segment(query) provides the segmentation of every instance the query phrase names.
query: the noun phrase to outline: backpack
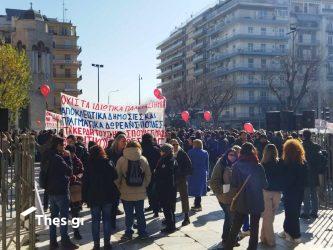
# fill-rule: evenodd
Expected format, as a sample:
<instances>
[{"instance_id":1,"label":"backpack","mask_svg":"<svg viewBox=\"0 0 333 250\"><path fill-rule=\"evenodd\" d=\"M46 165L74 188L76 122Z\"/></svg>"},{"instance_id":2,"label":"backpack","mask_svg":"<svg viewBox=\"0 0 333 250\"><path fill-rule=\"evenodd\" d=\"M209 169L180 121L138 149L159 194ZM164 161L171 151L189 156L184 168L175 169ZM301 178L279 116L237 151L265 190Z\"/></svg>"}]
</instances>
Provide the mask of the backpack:
<instances>
[{"instance_id":1,"label":"backpack","mask_svg":"<svg viewBox=\"0 0 333 250\"><path fill-rule=\"evenodd\" d=\"M144 173L141 167L141 163L140 160L136 161L132 161L128 160L128 168L127 170L125 180L126 178L126 184L129 186L135 187L139 187L142 186L144 179Z\"/></svg>"}]
</instances>

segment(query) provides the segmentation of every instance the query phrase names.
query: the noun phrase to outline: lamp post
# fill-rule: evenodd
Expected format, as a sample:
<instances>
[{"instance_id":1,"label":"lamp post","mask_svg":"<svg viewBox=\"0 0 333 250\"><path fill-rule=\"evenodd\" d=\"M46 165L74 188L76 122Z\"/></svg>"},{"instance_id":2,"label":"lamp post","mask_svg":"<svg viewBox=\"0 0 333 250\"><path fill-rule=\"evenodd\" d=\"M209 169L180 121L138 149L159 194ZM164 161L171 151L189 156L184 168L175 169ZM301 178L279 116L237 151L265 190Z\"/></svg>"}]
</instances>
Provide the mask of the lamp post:
<instances>
[{"instance_id":1,"label":"lamp post","mask_svg":"<svg viewBox=\"0 0 333 250\"><path fill-rule=\"evenodd\" d=\"M141 105L141 82L142 78L140 74L139 74L138 78L139 82L139 105Z\"/></svg>"},{"instance_id":2,"label":"lamp post","mask_svg":"<svg viewBox=\"0 0 333 250\"><path fill-rule=\"evenodd\" d=\"M99 88L100 90L99 85L99 72L100 68L103 68L105 66L101 64L92 64L92 66L97 68L98 72L98 104L100 100L100 95L99 92L100 94Z\"/></svg>"},{"instance_id":3,"label":"lamp post","mask_svg":"<svg viewBox=\"0 0 333 250\"><path fill-rule=\"evenodd\" d=\"M108 104L110 104L110 94L112 93L119 92L119 89L115 90L113 90L108 92Z\"/></svg>"}]
</instances>

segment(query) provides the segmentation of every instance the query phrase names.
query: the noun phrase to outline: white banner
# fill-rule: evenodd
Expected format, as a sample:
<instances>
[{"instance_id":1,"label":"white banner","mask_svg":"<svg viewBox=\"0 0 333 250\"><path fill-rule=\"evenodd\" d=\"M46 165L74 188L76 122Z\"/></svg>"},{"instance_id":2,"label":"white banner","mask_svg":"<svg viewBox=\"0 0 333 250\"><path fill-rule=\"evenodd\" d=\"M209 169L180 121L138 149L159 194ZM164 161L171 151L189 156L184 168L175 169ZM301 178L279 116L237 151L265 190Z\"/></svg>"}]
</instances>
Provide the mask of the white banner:
<instances>
[{"instance_id":1,"label":"white banner","mask_svg":"<svg viewBox=\"0 0 333 250\"><path fill-rule=\"evenodd\" d=\"M92 140L103 147L106 147L109 140L114 138L114 135L119 131L125 132L128 140L134 139L132 140L141 141L142 134L150 133L154 136L159 144L164 143L165 139L165 133L164 116L166 104L166 100L160 100L143 105L137 106L121 106L97 103L94 103L71 96L61 93L61 104L62 126L65 136L72 134L76 136L83 136L85 144Z\"/></svg>"},{"instance_id":2,"label":"white banner","mask_svg":"<svg viewBox=\"0 0 333 250\"><path fill-rule=\"evenodd\" d=\"M62 116L59 114L48 111L45 111L45 130L52 130L56 129L57 131L59 130L61 126Z\"/></svg>"}]
</instances>

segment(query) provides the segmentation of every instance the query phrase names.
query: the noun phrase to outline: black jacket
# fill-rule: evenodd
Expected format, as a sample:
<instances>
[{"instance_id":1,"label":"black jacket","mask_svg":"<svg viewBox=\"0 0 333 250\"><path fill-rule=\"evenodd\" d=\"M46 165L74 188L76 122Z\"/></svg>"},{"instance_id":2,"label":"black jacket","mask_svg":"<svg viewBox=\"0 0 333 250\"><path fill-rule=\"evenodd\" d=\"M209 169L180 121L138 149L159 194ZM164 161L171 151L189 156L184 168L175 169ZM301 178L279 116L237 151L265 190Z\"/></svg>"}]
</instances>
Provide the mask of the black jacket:
<instances>
[{"instance_id":1,"label":"black jacket","mask_svg":"<svg viewBox=\"0 0 333 250\"><path fill-rule=\"evenodd\" d=\"M180 148L177 154L177 155L176 159L178 164L177 173L177 177L185 177L192 174L193 170L192 167L192 163L188 155L184 150Z\"/></svg>"},{"instance_id":2,"label":"black jacket","mask_svg":"<svg viewBox=\"0 0 333 250\"><path fill-rule=\"evenodd\" d=\"M93 162L89 162L84 174L83 181L83 200L87 202L91 206L102 206L113 202L117 200L119 196L119 192L114 182L118 176L112 161L107 160L109 159L100 158Z\"/></svg>"},{"instance_id":3,"label":"black jacket","mask_svg":"<svg viewBox=\"0 0 333 250\"><path fill-rule=\"evenodd\" d=\"M172 156L168 156L166 157L162 157L159 161L155 170L154 174L156 185L156 190L158 195L161 199L166 200L172 202L176 202L176 196L174 195L176 190L176 173L178 165L176 160Z\"/></svg>"},{"instance_id":4,"label":"black jacket","mask_svg":"<svg viewBox=\"0 0 333 250\"><path fill-rule=\"evenodd\" d=\"M293 197L297 193L303 193L306 185L307 167L307 162L303 165L296 164L289 164L283 163L283 167L285 172L284 183L284 195Z\"/></svg>"},{"instance_id":5,"label":"black jacket","mask_svg":"<svg viewBox=\"0 0 333 250\"><path fill-rule=\"evenodd\" d=\"M305 141L307 140L303 141L303 146L305 151L307 163L307 175L306 179L307 181L306 186L310 187L314 187L319 186L319 174L321 173L320 164L319 153L321 149L320 145L315 143L311 141Z\"/></svg>"},{"instance_id":6,"label":"black jacket","mask_svg":"<svg viewBox=\"0 0 333 250\"><path fill-rule=\"evenodd\" d=\"M281 162L268 162L268 163L261 164L264 168L268 184L267 188L265 188L265 190L270 191L282 192L284 188L284 180L285 172Z\"/></svg>"},{"instance_id":7,"label":"black jacket","mask_svg":"<svg viewBox=\"0 0 333 250\"><path fill-rule=\"evenodd\" d=\"M141 144L142 148L142 154L148 161L150 168L150 169L153 174L154 169L155 169L160 158L160 151L158 147L152 144L147 143L143 143Z\"/></svg>"},{"instance_id":8,"label":"black jacket","mask_svg":"<svg viewBox=\"0 0 333 250\"><path fill-rule=\"evenodd\" d=\"M46 189L48 194L51 195L68 195L69 193L69 186L70 176L71 176L73 172L72 167L69 161L65 162L67 161L58 153L59 152L53 151L49 154L49 160L47 172L47 182Z\"/></svg>"}]
</instances>

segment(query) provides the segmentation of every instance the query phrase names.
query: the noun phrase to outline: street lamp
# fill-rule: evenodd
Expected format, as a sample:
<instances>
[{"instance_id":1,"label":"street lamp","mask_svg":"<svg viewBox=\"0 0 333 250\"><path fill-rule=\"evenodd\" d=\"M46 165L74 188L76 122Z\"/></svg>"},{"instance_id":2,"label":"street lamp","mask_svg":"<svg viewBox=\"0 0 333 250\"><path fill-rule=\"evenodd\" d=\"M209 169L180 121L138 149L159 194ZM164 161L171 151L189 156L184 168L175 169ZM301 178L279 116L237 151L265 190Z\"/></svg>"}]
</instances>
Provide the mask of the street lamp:
<instances>
[{"instance_id":1,"label":"street lamp","mask_svg":"<svg viewBox=\"0 0 333 250\"><path fill-rule=\"evenodd\" d=\"M139 105L141 105L141 82L142 78L140 74L139 75L138 77L139 81Z\"/></svg>"},{"instance_id":2,"label":"street lamp","mask_svg":"<svg viewBox=\"0 0 333 250\"><path fill-rule=\"evenodd\" d=\"M119 92L119 89L115 90L113 90L108 92L108 104L110 104L110 94L112 93Z\"/></svg>"},{"instance_id":3,"label":"street lamp","mask_svg":"<svg viewBox=\"0 0 333 250\"><path fill-rule=\"evenodd\" d=\"M104 65L100 64L92 64L93 67L97 67L98 71L98 104L100 99L99 96L100 98L99 89L99 69L104 67Z\"/></svg>"}]
</instances>

